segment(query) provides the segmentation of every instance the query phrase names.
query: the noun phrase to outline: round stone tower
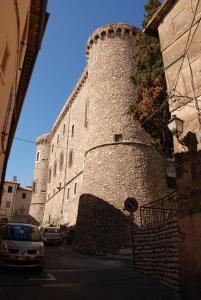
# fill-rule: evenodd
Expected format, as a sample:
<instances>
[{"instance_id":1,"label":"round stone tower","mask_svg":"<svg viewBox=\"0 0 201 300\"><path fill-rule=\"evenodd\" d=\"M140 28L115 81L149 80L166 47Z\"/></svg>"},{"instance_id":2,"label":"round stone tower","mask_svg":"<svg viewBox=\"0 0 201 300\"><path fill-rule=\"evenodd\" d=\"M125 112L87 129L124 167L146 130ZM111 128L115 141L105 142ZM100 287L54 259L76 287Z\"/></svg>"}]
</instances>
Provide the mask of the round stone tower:
<instances>
[{"instance_id":1,"label":"round stone tower","mask_svg":"<svg viewBox=\"0 0 201 300\"><path fill-rule=\"evenodd\" d=\"M44 135L39 136L36 141L36 155L34 172L33 183L32 197L29 214L32 218L32 222L37 224L41 224L43 220L44 211L46 199L47 180L48 174L48 163L50 148L50 146L48 138L48 134L44 134Z\"/></svg>"},{"instance_id":2,"label":"round stone tower","mask_svg":"<svg viewBox=\"0 0 201 300\"><path fill-rule=\"evenodd\" d=\"M152 148L144 131L136 126L129 112L130 107L133 102L136 91L131 78L135 75L135 68L134 53L136 40L139 30L127 24L110 24L100 28L93 33L89 39L87 45L88 73L89 93L87 134L88 138L83 178L82 193L80 199L76 233L74 247L82 251L94 253L99 251L108 252L114 251L119 247L124 247L128 241L126 218L123 211L124 201L127 197L135 197L141 206L142 205L157 199L166 193L167 187L164 164L160 154ZM139 213L136 213L136 223L140 224Z\"/></svg>"}]
</instances>

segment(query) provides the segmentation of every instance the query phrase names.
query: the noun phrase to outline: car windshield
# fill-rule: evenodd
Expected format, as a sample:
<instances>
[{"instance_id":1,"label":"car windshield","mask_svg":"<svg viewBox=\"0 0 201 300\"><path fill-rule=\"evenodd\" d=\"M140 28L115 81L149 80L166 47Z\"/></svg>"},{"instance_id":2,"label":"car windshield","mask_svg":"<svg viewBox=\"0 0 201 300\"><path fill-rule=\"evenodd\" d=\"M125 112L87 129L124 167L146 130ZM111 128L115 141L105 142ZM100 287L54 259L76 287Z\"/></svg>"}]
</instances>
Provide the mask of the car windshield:
<instances>
[{"instance_id":1,"label":"car windshield","mask_svg":"<svg viewBox=\"0 0 201 300\"><path fill-rule=\"evenodd\" d=\"M0 227L0 235L1 239L6 240L25 241L41 241L41 238L40 233L37 227L33 227L24 225L18 225L15 224L11 225L5 225Z\"/></svg>"},{"instance_id":2,"label":"car windshield","mask_svg":"<svg viewBox=\"0 0 201 300\"><path fill-rule=\"evenodd\" d=\"M58 233L59 231L59 229L55 228L47 228L43 231L46 233Z\"/></svg>"}]
</instances>

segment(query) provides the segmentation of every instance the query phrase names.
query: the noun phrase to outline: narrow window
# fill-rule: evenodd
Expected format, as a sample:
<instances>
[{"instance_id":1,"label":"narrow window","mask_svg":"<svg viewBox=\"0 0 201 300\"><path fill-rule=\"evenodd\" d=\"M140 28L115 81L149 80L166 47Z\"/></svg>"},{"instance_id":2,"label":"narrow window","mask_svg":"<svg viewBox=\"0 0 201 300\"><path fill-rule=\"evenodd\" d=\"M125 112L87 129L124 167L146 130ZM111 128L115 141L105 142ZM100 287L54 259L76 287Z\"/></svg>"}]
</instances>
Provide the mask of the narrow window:
<instances>
[{"instance_id":1,"label":"narrow window","mask_svg":"<svg viewBox=\"0 0 201 300\"><path fill-rule=\"evenodd\" d=\"M48 193L48 201L50 198L50 193Z\"/></svg>"},{"instance_id":2,"label":"narrow window","mask_svg":"<svg viewBox=\"0 0 201 300\"><path fill-rule=\"evenodd\" d=\"M26 193L22 193L22 199L26 199Z\"/></svg>"},{"instance_id":3,"label":"narrow window","mask_svg":"<svg viewBox=\"0 0 201 300\"><path fill-rule=\"evenodd\" d=\"M8 186L8 193L12 193L13 189L13 187L12 186Z\"/></svg>"},{"instance_id":4,"label":"narrow window","mask_svg":"<svg viewBox=\"0 0 201 300\"><path fill-rule=\"evenodd\" d=\"M70 188L68 188L67 193L67 199L69 199L70 193Z\"/></svg>"},{"instance_id":5,"label":"narrow window","mask_svg":"<svg viewBox=\"0 0 201 300\"><path fill-rule=\"evenodd\" d=\"M55 193L55 187L53 190L53 196Z\"/></svg>"},{"instance_id":6,"label":"narrow window","mask_svg":"<svg viewBox=\"0 0 201 300\"><path fill-rule=\"evenodd\" d=\"M72 128L71 137L75 136L74 135L74 125L73 123Z\"/></svg>"},{"instance_id":7,"label":"narrow window","mask_svg":"<svg viewBox=\"0 0 201 300\"><path fill-rule=\"evenodd\" d=\"M57 145L59 142L59 134L57 137Z\"/></svg>"},{"instance_id":8,"label":"narrow window","mask_svg":"<svg viewBox=\"0 0 201 300\"><path fill-rule=\"evenodd\" d=\"M41 189L41 193L46 193L46 189Z\"/></svg>"},{"instance_id":9,"label":"narrow window","mask_svg":"<svg viewBox=\"0 0 201 300\"><path fill-rule=\"evenodd\" d=\"M52 146L52 152L53 154L54 147L54 143Z\"/></svg>"},{"instance_id":10,"label":"narrow window","mask_svg":"<svg viewBox=\"0 0 201 300\"><path fill-rule=\"evenodd\" d=\"M122 135L123 134L115 134L114 137L115 142L121 142L123 140Z\"/></svg>"},{"instance_id":11,"label":"narrow window","mask_svg":"<svg viewBox=\"0 0 201 300\"><path fill-rule=\"evenodd\" d=\"M51 178L52 170L50 166L49 170L48 179L49 184L51 182Z\"/></svg>"},{"instance_id":12,"label":"narrow window","mask_svg":"<svg viewBox=\"0 0 201 300\"><path fill-rule=\"evenodd\" d=\"M59 166L59 170L62 171L63 167L64 156L62 151L60 154Z\"/></svg>"},{"instance_id":13,"label":"narrow window","mask_svg":"<svg viewBox=\"0 0 201 300\"><path fill-rule=\"evenodd\" d=\"M65 135L65 131L66 127L65 129L65 123L63 126L63 135Z\"/></svg>"},{"instance_id":14,"label":"narrow window","mask_svg":"<svg viewBox=\"0 0 201 300\"><path fill-rule=\"evenodd\" d=\"M33 181L32 190L35 194L36 191L36 181Z\"/></svg>"},{"instance_id":15,"label":"narrow window","mask_svg":"<svg viewBox=\"0 0 201 300\"><path fill-rule=\"evenodd\" d=\"M85 108L85 119L84 126L87 127L88 123L88 99L86 99Z\"/></svg>"},{"instance_id":16,"label":"narrow window","mask_svg":"<svg viewBox=\"0 0 201 300\"><path fill-rule=\"evenodd\" d=\"M37 163L39 161L40 153L41 152L37 152L36 159Z\"/></svg>"},{"instance_id":17,"label":"narrow window","mask_svg":"<svg viewBox=\"0 0 201 300\"><path fill-rule=\"evenodd\" d=\"M6 201L6 208L10 208L10 203L11 205L10 201Z\"/></svg>"},{"instance_id":18,"label":"narrow window","mask_svg":"<svg viewBox=\"0 0 201 300\"><path fill-rule=\"evenodd\" d=\"M56 177L57 173L57 162L55 161L54 163L53 176Z\"/></svg>"},{"instance_id":19,"label":"narrow window","mask_svg":"<svg viewBox=\"0 0 201 300\"><path fill-rule=\"evenodd\" d=\"M0 71L3 82L4 80L6 71L8 63L9 53L8 45L7 42L5 42L2 52L0 59Z\"/></svg>"},{"instance_id":20,"label":"narrow window","mask_svg":"<svg viewBox=\"0 0 201 300\"><path fill-rule=\"evenodd\" d=\"M69 167L71 167L73 163L73 150L70 150L69 155L69 162L68 163Z\"/></svg>"},{"instance_id":21,"label":"narrow window","mask_svg":"<svg viewBox=\"0 0 201 300\"><path fill-rule=\"evenodd\" d=\"M74 195L76 195L77 191L77 181L74 185Z\"/></svg>"}]
</instances>

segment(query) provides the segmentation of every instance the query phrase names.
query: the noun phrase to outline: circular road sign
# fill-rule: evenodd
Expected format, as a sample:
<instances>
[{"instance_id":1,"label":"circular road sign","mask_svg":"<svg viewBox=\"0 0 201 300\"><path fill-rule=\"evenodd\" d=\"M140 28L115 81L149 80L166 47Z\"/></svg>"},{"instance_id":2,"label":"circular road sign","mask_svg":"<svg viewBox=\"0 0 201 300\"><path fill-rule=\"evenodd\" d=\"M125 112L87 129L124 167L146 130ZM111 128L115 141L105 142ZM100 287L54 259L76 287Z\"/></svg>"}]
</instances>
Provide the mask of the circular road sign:
<instances>
[{"instance_id":1,"label":"circular road sign","mask_svg":"<svg viewBox=\"0 0 201 300\"><path fill-rule=\"evenodd\" d=\"M138 203L136 199L131 197L130 197L126 199L124 203L124 206L126 210L132 213L136 211L138 208Z\"/></svg>"}]
</instances>

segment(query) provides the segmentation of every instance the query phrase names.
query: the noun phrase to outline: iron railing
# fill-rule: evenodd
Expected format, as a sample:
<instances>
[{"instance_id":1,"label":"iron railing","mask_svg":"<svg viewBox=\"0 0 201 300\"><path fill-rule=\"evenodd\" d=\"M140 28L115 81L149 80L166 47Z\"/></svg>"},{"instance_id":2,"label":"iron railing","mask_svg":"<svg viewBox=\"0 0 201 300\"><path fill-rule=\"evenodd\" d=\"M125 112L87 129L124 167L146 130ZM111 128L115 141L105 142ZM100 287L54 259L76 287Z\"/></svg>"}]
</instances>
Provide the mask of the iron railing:
<instances>
[{"instance_id":1,"label":"iron railing","mask_svg":"<svg viewBox=\"0 0 201 300\"><path fill-rule=\"evenodd\" d=\"M141 226L145 225L149 225L156 224L163 222L165 220L173 217L176 216L177 209L176 192L173 192L169 194L162 198L147 204L140 207Z\"/></svg>"}]
</instances>

